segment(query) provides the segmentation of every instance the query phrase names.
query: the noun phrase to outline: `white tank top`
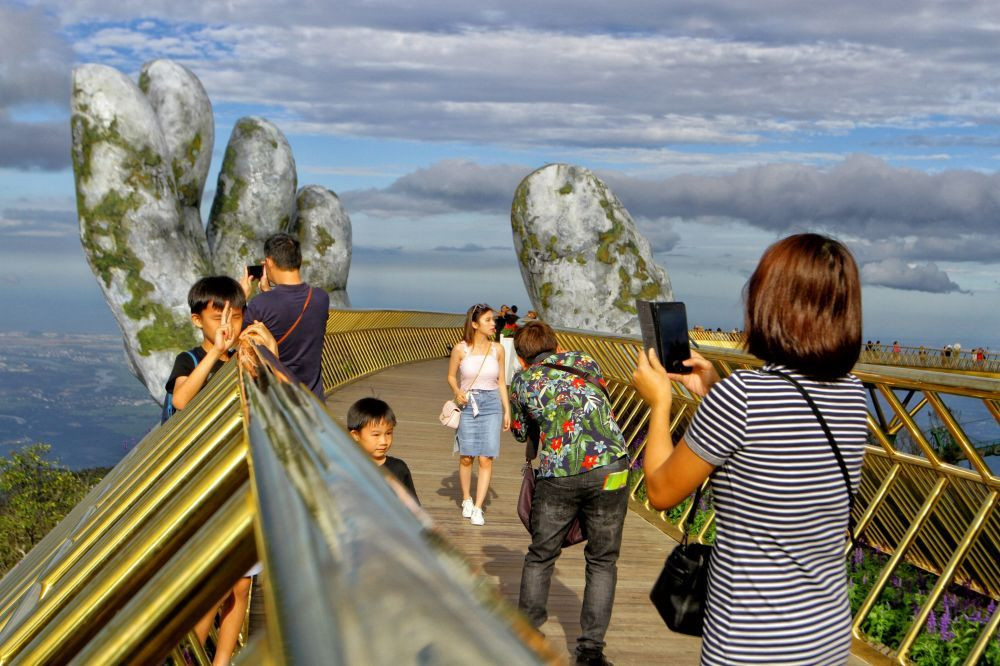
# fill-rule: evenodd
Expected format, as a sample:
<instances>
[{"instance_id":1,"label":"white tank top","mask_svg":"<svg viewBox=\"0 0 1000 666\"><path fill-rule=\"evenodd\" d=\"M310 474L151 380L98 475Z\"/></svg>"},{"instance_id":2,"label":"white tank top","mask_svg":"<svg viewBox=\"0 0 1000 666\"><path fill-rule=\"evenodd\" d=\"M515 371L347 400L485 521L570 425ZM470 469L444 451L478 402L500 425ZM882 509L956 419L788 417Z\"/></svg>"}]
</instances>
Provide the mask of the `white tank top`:
<instances>
[{"instance_id":1,"label":"white tank top","mask_svg":"<svg viewBox=\"0 0 1000 666\"><path fill-rule=\"evenodd\" d=\"M490 351L486 355L485 360L483 354L471 354L471 346L462 341L466 353L459 366L460 388L464 390L495 390L499 388L499 376L500 370L496 343L491 343ZM478 373L478 379L470 386L469 384Z\"/></svg>"}]
</instances>

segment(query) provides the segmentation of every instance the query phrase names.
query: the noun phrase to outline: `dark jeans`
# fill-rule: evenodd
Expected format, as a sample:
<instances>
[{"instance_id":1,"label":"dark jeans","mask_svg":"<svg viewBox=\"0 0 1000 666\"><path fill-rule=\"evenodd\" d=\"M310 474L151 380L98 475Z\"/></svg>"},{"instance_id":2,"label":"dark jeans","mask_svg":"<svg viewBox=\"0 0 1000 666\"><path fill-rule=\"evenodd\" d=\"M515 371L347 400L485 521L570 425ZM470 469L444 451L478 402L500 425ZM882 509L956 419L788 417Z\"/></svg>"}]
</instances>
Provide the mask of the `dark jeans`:
<instances>
[{"instance_id":1,"label":"dark jeans","mask_svg":"<svg viewBox=\"0 0 1000 666\"><path fill-rule=\"evenodd\" d=\"M579 514L588 538L585 546L586 582L580 620L582 634L578 639L577 653L600 653L605 645L604 639L611 615L617 578L617 566L628 499L627 486L615 491L603 491L603 484L607 474L627 469L627 456L610 464L575 476L542 478L537 480L532 504L531 521L532 543L525 557L520 587L519 608L538 629L548 617L546 608L554 564L561 552L563 540L574 518Z\"/></svg>"}]
</instances>

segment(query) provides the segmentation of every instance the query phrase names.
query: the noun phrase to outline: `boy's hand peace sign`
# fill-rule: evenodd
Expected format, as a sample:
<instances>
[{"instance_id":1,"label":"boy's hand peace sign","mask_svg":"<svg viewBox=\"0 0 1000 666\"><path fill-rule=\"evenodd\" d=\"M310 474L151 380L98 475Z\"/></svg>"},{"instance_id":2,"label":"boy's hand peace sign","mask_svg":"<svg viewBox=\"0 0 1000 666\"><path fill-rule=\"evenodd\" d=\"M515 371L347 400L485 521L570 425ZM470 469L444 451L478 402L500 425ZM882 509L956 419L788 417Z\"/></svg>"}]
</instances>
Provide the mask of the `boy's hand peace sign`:
<instances>
[{"instance_id":1,"label":"boy's hand peace sign","mask_svg":"<svg viewBox=\"0 0 1000 666\"><path fill-rule=\"evenodd\" d=\"M230 303L227 299L224 305L220 325L216 331L213 342L215 350L222 356L227 353L235 336L232 330L231 319L232 313Z\"/></svg>"}]
</instances>

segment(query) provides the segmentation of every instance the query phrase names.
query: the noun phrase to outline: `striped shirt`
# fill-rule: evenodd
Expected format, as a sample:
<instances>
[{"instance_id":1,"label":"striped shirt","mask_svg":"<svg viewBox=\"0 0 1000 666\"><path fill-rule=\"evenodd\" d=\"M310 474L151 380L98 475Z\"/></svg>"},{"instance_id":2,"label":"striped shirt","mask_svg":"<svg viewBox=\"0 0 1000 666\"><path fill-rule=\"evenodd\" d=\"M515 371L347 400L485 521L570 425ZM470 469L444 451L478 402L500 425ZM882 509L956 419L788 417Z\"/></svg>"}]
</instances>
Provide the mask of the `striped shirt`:
<instances>
[{"instance_id":1,"label":"striped shirt","mask_svg":"<svg viewBox=\"0 0 1000 666\"><path fill-rule=\"evenodd\" d=\"M717 533L710 567L708 601L701 658L702 664L845 664L851 643L844 551L849 502L843 476L826 435L805 399L787 379L757 371L738 371L714 386L702 403L685 435L687 446L700 457L717 467L711 478ZM862 383L851 375L829 383L813 380L783 366L767 365L795 377L809 393L826 420L848 467L853 489L857 489L866 438L866 403Z\"/></svg>"}]
</instances>

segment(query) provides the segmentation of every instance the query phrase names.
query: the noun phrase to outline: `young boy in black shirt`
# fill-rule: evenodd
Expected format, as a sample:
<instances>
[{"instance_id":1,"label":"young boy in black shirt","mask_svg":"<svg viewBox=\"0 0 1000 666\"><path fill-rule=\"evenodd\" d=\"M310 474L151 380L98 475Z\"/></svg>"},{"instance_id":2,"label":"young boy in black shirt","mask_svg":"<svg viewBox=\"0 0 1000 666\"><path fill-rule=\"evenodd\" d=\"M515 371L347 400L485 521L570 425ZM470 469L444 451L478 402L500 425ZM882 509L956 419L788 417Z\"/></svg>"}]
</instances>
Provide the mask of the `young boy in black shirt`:
<instances>
[{"instance_id":1,"label":"young boy in black shirt","mask_svg":"<svg viewBox=\"0 0 1000 666\"><path fill-rule=\"evenodd\" d=\"M184 408L228 359L232 348L241 332L246 299L244 292L239 283L227 276L214 276L200 279L189 289L188 300L193 325L202 331L202 345L177 355L171 374L165 385L167 395L163 413L164 421L177 410ZM242 333L255 342L276 350L273 338L262 323L254 322Z\"/></svg>"},{"instance_id":2,"label":"young boy in black shirt","mask_svg":"<svg viewBox=\"0 0 1000 666\"><path fill-rule=\"evenodd\" d=\"M167 395L163 415L164 422L176 410L185 408L215 372L219 370L229 358L241 330L244 310L246 303L244 292L239 283L225 275L199 279L189 290L188 299L192 322L202 333L203 340L201 345L177 355L172 372L166 384ZM222 613L213 664L228 664L236 645L247 607L251 577L261 572L258 564L235 584L220 602ZM257 344L263 344L276 354L277 348L274 338L261 323L255 322L241 334ZM204 646L218 607L214 607L196 624L195 633Z\"/></svg>"},{"instance_id":3,"label":"young boy in black shirt","mask_svg":"<svg viewBox=\"0 0 1000 666\"><path fill-rule=\"evenodd\" d=\"M352 437L371 458L376 465L385 467L411 494L419 503L409 468L403 460L386 455L393 444L393 431L396 424L396 417L388 404L380 399L372 398L363 398L352 404L347 413L347 426Z\"/></svg>"}]
</instances>

